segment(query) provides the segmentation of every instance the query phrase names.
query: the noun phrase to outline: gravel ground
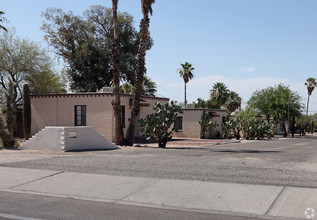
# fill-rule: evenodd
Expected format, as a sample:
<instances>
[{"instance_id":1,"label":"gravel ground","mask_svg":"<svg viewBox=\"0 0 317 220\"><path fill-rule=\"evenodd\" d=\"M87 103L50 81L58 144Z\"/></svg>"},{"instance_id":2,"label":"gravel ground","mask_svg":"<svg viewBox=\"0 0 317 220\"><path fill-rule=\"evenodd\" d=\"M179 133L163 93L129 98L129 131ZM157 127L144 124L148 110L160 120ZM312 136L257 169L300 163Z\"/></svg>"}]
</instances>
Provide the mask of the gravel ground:
<instances>
[{"instance_id":1,"label":"gravel ground","mask_svg":"<svg viewBox=\"0 0 317 220\"><path fill-rule=\"evenodd\" d=\"M119 150L103 151L69 152L70 153L58 152L36 151L0 151L0 166L55 170L60 170L72 172L144 177L209 181L222 182L277 185L304 187L317 187L317 139L313 136L304 138L282 139L267 141L256 141L218 145L175 147L169 147L165 149L161 149L154 147L123 147Z\"/></svg>"}]
</instances>

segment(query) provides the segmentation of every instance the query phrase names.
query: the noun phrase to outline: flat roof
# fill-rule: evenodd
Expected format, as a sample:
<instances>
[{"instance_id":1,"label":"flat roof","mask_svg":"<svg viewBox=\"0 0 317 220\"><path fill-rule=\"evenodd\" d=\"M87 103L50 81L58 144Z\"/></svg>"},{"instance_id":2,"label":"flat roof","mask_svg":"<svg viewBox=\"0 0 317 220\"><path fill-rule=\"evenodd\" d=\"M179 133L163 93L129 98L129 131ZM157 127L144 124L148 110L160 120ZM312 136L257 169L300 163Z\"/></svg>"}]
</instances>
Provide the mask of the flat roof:
<instances>
[{"instance_id":1,"label":"flat roof","mask_svg":"<svg viewBox=\"0 0 317 220\"><path fill-rule=\"evenodd\" d=\"M107 96L111 96L115 95L112 93L108 93L90 92L84 92L82 93L64 93L52 94L34 95L29 95L33 98L46 98L55 97L79 97L83 96L94 97ZM142 99L146 99L151 100L156 99L169 101L169 98L158 97L148 96L141 96ZM120 93L120 97L131 97L131 98L135 95L130 94L126 94Z\"/></svg>"}]
</instances>

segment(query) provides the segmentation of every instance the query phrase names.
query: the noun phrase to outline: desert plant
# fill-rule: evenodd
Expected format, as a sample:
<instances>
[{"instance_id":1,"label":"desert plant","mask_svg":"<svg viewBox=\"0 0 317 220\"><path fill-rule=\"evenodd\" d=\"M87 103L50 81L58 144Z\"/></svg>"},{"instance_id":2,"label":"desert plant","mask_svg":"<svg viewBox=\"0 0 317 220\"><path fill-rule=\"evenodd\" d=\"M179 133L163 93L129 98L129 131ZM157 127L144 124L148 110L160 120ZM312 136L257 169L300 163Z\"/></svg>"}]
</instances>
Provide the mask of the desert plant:
<instances>
[{"instance_id":1,"label":"desert plant","mask_svg":"<svg viewBox=\"0 0 317 220\"><path fill-rule=\"evenodd\" d=\"M208 112L204 109L201 115L201 120L200 118L199 123L201 127L201 131L200 138L202 139L206 138L208 132L211 133L213 128L215 128L217 126L216 122L212 120L213 119L209 117Z\"/></svg>"},{"instance_id":2,"label":"desert plant","mask_svg":"<svg viewBox=\"0 0 317 220\"><path fill-rule=\"evenodd\" d=\"M261 140L265 138L266 138L270 139L274 137L274 135L276 128L275 124L271 122L266 122L262 119L260 119L256 117L256 113L254 112L249 108L248 107L245 111L241 111L234 119L227 119L223 126L223 132L224 138L230 139L234 137L238 140L239 140L242 133L244 139L251 140L256 140L254 139Z\"/></svg>"},{"instance_id":3,"label":"desert plant","mask_svg":"<svg viewBox=\"0 0 317 220\"><path fill-rule=\"evenodd\" d=\"M158 102L153 106L153 110L156 112L146 116L146 118L139 120L141 133L142 131L148 140L150 139L154 139L158 141L158 147L165 148L168 140L170 140L174 131L177 132L177 128L171 127L175 120L178 114L182 113L180 106L176 105L172 102L169 104L163 104Z\"/></svg>"},{"instance_id":4,"label":"desert plant","mask_svg":"<svg viewBox=\"0 0 317 220\"><path fill-rule=\"evenodd\" d=\"M4 103L2 109L1 108L0 127L0 137L4 148L11 148L16 147L16 142L14 136L14 129L16 121L16 118L14 110L15 109L14 104L15 103L14 86L12 82L8 83L8 88L4 95L5 95L4 99Z\"/></svg>"},{"instance_id":5,"label":"desert plant","mask_svg":"<svg viewBox=\"0 0 317 220\"><path fill-rule=\"evenodd\" d=\"M31 129L31 106L30 93L30 89L29 84L25 83L23 86L23 118L24 136L27 141L30 137Z\"/></svg>"}]
</instances>

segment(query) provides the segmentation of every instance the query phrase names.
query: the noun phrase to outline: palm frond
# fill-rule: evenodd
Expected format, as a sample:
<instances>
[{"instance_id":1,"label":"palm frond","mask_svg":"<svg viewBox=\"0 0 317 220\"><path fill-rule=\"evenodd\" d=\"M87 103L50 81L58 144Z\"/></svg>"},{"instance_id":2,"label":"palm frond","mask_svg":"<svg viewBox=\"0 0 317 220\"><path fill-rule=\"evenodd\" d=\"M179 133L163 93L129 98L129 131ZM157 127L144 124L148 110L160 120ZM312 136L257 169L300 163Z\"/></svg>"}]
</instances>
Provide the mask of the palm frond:
<instances>
[{"instance_id":1,"label":"palm frond","mask_svg":"<svg viewBox=\"0 0 317 220\"><path fill-rule=\"evenodd\" d=\"M152 4L155 3L155 0L141 0L142 7L142 11L143 15L148 16L149 11L152 16L153 11L152 8Z\"/></svg>"}]
</instances>

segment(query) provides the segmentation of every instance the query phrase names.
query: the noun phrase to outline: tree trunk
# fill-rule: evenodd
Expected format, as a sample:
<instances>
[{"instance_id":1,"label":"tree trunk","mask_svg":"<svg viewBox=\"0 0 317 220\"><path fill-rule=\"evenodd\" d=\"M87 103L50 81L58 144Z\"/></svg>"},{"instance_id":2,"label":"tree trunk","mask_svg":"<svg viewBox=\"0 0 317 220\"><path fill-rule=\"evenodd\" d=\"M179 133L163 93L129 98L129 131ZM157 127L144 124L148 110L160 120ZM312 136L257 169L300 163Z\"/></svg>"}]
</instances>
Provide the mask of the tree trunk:
<instances>
[{"instance_id":1,"label":"tree trunk","mask_svg":"<svg viewBox=\"0 0 317 220\"><path fill-rule=\"evenodd\" d=\"M184 90L184 100L185 110L187 107L187 100L186 97L187 99L186 94L186 83L185 81Z\"/></svg>"},{"instance_id":2,"label":"tree trunk","mask_svg":"<svg viewBox=\"0 0 317 220\"><path fill-rule=\"evenodd\" d=\"M285 121L283 121L284 135L282 136L287 137L287 134Z\"/></svg>"},{"instance_id":3,"label":"tree trunk","mask_svg":"<svg viewBox=\"0 0 317 220\"><path fill-rule=\"evenodd\" d=\"M292 137L294 137L295 131L295 116L293 116L292 125Z\"/></svg>"},{"instance_id":4,"label":"tree trunk","mask_svg":"<svg viewBox=\"0 0 317 220\"><path fill-rule=\"evenodd\" d=\"M7 128L9 133L10 142L12 142L12 147L14 147L13 145L15 141L14 140L14 131L16 123L17 107L16 101L17 97L17 83L12 83L13 88L12 93L13 94L10 94L10 105L12 105L12 113L8 112L7 117L9 117L8 113L9 114L12 115L10 121L11 122L7 124ZM10 93L12 92L8 92Z\"/></svg>"},{"instance_id":5,"label":"tree trunk","mask_svg":"<svg viewBox=\"0 0 317 220\"><path fill-rule=\"evenodd\" d=\"M138 108L140 108L139 104L142 91L142 87L144 75L146 71L145 65L146 45L147 40L148 36L149 20L148 16L144 16L140 23L140 42L139 46L138 59L136 69L136 79L134 87L135 89L133 101L132 106L131 116L129 126L127 130L126 139L126 144L129 146L133 146L136 127L138 117L140 109Z\"/></svg>"},{"instance_id":6,"label":"tree trunk","mask_svg":"<svg viewBox=\"0 0 317 220\"><path fill-rule=\"evenodd\" d=\"M165 137L164 139L160 139L158 142L158 144L159 148L166 148L167 140Z\"/></svg>"},{"instance_id":7,"label":"tree trunk","mask_svg":"<svg viewBox=\"0 0 317 220\"><path fill-rule=\"evenodd\" d=\"M308 112L309 104L310 95L308 95L307 104L306 116L308 116Z\"/></svg>"},{"instance_id":8,"label":"tree trunk","mask_svg":"<svg viewBox=\"0 0 317 220\"><path fill-rule=\"evenodd\" d=\"M113 107L115 121L114 119L114 134L115 144L118 145L123 145L124 143L124 138L121 115L120 100L119 88L120 80L120 61L119 50L118 29L117 8L117 6L118 0L112 0L113 11L114 33L114 40L112 46L112 60L113 64L112 68L113 72L113 77L114 91L113 89L114 96Z\"/></svg>"}]
</instances>

